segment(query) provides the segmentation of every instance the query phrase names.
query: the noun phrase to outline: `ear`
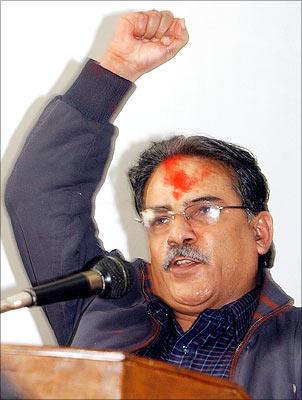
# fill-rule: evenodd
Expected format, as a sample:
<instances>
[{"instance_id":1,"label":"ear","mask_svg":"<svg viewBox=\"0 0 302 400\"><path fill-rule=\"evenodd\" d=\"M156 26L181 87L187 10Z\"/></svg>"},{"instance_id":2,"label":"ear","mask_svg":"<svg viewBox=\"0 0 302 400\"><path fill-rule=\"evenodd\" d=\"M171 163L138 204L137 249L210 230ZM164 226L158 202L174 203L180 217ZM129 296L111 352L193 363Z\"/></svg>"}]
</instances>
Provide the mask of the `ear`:
<instances>
[{"instance_id":1,"label":"ear","mask_svg":"<svg viewBox=\"0 0 302 400\"><path fill-rule=\"evenodd\" d=\"M262 211L254 217L253 226L255 237L258 254L262 255L267 253L271 245L273 238L273 220L271 214L267 211Z\"/></svg>"}]
</instances>

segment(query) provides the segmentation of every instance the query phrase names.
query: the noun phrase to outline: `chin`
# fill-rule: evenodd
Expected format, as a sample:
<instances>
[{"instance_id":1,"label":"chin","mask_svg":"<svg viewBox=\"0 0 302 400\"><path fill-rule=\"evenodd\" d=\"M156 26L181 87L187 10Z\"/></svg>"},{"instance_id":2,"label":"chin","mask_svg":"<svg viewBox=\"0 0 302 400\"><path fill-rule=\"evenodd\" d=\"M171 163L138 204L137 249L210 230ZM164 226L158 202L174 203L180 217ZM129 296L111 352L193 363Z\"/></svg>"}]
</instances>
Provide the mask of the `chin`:
<instances>
[{"instance_id":1,"label":"chin","mask_svg":"<svg viewBox=\"0 0 302 400\"><path fill-rule=\"evenodd\" d=\"M213 291L211 289L207 288L192 288L192 290L188 291L182 291L178 290L173 293L171 293L172 297L176 303L180 305L194 307L203 306L208 307L207 304L212 303L211 299L213 295Z\"/></svg>"}]
</instances>

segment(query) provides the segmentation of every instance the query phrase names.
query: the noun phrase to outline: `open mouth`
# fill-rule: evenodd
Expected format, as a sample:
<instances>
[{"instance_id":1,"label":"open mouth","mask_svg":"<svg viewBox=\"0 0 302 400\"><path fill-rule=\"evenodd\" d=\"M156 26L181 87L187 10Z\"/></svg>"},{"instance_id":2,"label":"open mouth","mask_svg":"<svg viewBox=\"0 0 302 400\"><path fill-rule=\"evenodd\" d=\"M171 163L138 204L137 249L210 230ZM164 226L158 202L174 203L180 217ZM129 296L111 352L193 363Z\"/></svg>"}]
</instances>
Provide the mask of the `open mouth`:
<instances>
[{"instance_id":1,"label":"open mouth","mask_svg":"<svg viewBox=\"0 0 302 400\"><path fill-rule=\"evenodd\" d=\"M170 268L185 268L192 267L196 265L201 263L201 261L196 259L188 258L182 258L179 257L172 259L169 265Z\"/></svg>"}]
</instances>

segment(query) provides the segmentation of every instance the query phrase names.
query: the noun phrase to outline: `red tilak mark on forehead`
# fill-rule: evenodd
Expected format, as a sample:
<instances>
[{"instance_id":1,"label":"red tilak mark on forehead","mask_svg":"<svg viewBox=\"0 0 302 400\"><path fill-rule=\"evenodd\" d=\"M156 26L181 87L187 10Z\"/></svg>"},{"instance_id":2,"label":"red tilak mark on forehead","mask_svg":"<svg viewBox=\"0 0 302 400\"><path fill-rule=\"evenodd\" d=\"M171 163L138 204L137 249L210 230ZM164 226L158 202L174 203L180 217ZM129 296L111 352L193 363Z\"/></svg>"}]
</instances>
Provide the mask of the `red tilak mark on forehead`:
<instances>
[{"instance_id":1,"label":"red tilak mark on forehead","mask_svg":"<svg viewBox=\"0 0 302 400\"><path fill-rule=\"evenodd\" d=\"M178 200L183 192L187 192L196 184L197 178L189 176L183 169L179 167L179 162L184 160L184 156L178 155L180 156L174 156L167 159L163 162L165 169L166 174L165 175L165 182L170 185L174 187L173 195L176 200Z\"/></svg>"},{"instance_id":2,"label":"red tilak mark on forehead","mask_svg":"<svg viewBox=\"0 0 302 400\"><path fill-rule=\"evenodd\" d=\"M178 191L177 192L176 190L172 192L174 198L177 200L179 199L182 193Z\"/></svg>"}]
</instances>

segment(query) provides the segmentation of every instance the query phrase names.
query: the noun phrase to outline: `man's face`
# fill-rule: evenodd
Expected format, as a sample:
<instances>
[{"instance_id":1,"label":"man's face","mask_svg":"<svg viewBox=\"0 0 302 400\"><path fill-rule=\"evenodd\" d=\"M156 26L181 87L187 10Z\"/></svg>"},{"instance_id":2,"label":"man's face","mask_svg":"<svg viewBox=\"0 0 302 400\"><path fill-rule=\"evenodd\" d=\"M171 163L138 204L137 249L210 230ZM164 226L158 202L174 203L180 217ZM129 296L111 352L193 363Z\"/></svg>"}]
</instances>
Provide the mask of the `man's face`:
<instances>
[{"instance_id":1,"label":"man's face","mask_svg":"<svg viewBox=\"0 0 302 400\"><path fill-rule=\"evenodd\" d=\"M201 312L207 308L218 308L241 297L255 286L259 253L265 253L269 246L267 242L263 251L259 245L259 237L263 229L248 219L244 209L226 209L221 211L218 221L211 224L197 224L185 219L183 215L177 215L163 231L149 230L148 237L151 259L151 276L154 292L177 312L187 315L197 316ZM196 199L205 199L205 204L214 204L219 206L242 205L241 199L234 189L234 179L229 169L218 161L189 156L175 156L166 160L159 165L148 180L144 194L144 209L162 208L177 212L181 212ZM207 258L207 262L198 262L183 256L179 256L172 259L167 269L162 268L169 250L180 245L190 245L202 252Z\"/></svg>"}]
</instances>

